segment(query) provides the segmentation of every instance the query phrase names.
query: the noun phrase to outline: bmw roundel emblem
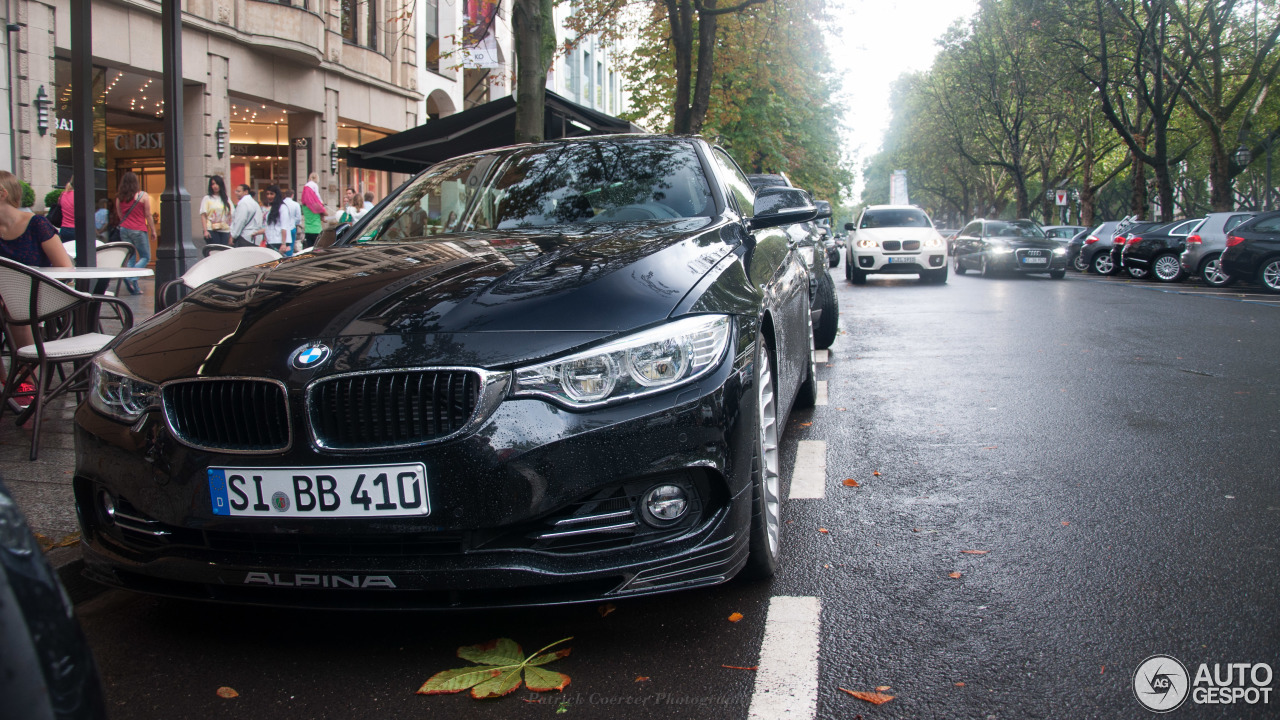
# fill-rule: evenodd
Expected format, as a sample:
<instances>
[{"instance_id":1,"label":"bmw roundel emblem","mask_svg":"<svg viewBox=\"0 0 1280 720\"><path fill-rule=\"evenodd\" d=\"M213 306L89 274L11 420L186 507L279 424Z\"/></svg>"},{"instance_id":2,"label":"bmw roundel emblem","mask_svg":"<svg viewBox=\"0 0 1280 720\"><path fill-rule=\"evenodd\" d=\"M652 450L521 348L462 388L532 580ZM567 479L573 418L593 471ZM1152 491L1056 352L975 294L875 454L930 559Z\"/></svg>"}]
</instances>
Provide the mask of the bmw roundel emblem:
<instances>
[{"instance_id":1,"label":"bmw roundel emblem","mask_svg":"<svg viewBox=\"0 0 1280 720\"><path fill-rule=\"evenodd\" d=\"M324 362L329 356L331 351L326 345L319 343L310 343L295 350L290 359L290 363L295 369L303 370L315 368Z\"/></svg>"}]
</instances>

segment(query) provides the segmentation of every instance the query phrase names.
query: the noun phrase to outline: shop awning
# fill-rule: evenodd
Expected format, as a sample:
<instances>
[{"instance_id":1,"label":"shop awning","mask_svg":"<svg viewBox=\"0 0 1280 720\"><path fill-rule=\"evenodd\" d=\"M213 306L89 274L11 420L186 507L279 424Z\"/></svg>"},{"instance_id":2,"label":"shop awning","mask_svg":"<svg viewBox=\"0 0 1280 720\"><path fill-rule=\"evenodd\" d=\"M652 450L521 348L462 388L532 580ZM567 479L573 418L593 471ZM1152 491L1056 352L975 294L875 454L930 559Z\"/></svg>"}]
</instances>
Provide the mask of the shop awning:
<instances>
[{"instance_id":1,"label":"shop awning","mask_svg":"<svg viewBox=\"0 0 1280 720\"><path fill-rule=\"evenodd\" d=\"M515 100L513 96L508 96L348 150L346 159L349 167L413 174L439 161L476 151L514 144ZM574 103L551 91L547 91L545 105L545 137L549 139L646 131L632 123Z\"/></svg>"}]
</instances>

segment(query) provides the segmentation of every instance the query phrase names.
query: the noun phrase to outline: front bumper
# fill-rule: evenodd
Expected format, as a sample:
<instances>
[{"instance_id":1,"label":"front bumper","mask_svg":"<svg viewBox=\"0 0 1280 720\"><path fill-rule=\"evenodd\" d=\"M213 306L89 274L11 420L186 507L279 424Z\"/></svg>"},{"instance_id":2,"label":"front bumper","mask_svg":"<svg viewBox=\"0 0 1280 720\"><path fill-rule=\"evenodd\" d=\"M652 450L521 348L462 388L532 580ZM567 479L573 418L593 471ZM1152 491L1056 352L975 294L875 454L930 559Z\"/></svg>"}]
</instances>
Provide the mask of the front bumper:
<instances>
[{"instance_id":1,"label":"front bumper","mask_svg":"<svg viewBox=\"0 0 1280 720\"><path fill-rule=\"evenodd\" d=\"M281 455L235 456L195 450L174 442L161 422L144 421L139 433L103 417L84 404L77 413L75 495L84 538L87 575L101 582L144 592L195 599L291 607L451 608L538 605L635 596L719 583L735 575L747 557L755 410L751 343L737 344L717 371L688 386L632 402L586 412L569 412L537 399L506 400L471 436L418 448L358 455L326 453L301 442ZM228 517L213 515L206 471L209 466L316 467L421 462L426 465L431 515L411 518ZM694 489L697 499L686 518L670 528L649 528L637 517L634 531L608 529L617 522L600 522L598 531L548 539L557 528L591 529L577 519L599 507L635 509L637 495L655 483L675 481ZM101 500L104 493L113 499L116 517L107 519Z\"/></svg>"},{"instance_id":2,"label":"front bumper","mask_svg":"<svg viewBox=\"0 0 1280 720\"><path fill-rule=\"evenodd\" d=\"M1066 270L1067 262L1065 255L1055 255L1049 250L1042 251L1048 254L1040 256L1048 259L1046 263L1037 263L1033 261L1033 257L1025 255L1023 249L1007 253L988 253L988 264L998 271L1030 273L1045 273Z\"/></svg>"},{"instance_id":3,"label":"front bumper","mask_svg":"<svg viewBox=\"0 0 1280 720\"><path fill-rule=\"evenodd\" d=\"M911 274L939 270L947 267L947 254L943 247L912 252L900 252L896 253L857 251L852 253L853 267L865 273L890 274L904 273Z\"/></svg>"}]
</instances>

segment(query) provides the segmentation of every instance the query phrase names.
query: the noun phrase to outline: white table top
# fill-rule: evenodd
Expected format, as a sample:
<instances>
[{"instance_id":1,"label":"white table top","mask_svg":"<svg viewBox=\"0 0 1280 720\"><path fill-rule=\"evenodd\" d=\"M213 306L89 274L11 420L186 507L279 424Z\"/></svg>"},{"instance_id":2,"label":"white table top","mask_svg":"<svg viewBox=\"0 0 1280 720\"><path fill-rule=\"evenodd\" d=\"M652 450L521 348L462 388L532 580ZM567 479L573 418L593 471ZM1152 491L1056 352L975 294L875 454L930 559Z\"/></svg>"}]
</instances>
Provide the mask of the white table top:
<instances>
[{"instance_id":1,"label":"white table top","mask_svg":"<svg viewBox=\"0 0 1280 720\"><path fill-rule=\"evenodd\" d=\"M122 267L108 268L89 267L55 268L37 268L42 274L55 279L105 279L151 277L155 274L151 269Z\"/></svg>"}]
</instances>

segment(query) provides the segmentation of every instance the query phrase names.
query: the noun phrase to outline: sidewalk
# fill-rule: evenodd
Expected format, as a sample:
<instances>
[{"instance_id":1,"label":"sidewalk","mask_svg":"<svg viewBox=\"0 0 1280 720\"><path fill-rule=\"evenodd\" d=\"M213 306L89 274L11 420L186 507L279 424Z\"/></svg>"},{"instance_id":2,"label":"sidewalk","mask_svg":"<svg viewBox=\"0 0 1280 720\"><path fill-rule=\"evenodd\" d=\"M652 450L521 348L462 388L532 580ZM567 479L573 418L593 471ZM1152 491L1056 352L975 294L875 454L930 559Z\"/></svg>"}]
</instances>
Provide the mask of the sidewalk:
<instances>
[{"instance_id":1,"label":"sidewalk","mask_svg":"<svg viewBox=\"0 0 1280 720\"><path fill-rule=\"evenodd\" d=\"M38 460L28 461L31 440L30 421L26 427L16 427L12 413L0 414L0 476L20 507L33 531L56 543L78 530L71 485L74 468L73 417L76 405L74 394L65 394L45 409ZM133 309L135 326L153 313L155 278L144 278L139 280L142 293L133 297L123 290L122 297ZM78 546L52 549L48 554L50 561L62 572L63 566L79 559ZM67 584L67 573L60 572Z\"/></svg>"}]
</instances>

